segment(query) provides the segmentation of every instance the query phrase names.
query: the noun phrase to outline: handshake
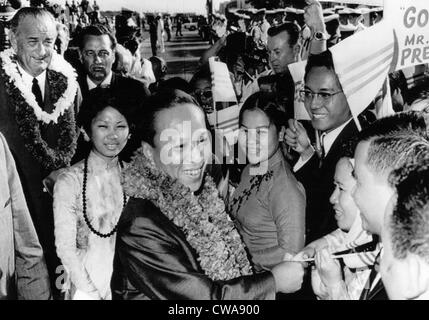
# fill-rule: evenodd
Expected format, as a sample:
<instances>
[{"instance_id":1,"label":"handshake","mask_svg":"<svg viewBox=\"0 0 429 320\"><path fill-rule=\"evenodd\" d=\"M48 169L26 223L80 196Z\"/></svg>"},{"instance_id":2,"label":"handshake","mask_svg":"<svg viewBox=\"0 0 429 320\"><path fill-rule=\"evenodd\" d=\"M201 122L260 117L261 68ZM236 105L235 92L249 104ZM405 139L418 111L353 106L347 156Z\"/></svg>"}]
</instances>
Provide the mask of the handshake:
<instances>
[{"instance_id":1,"label":"handshake","mask_svg":"<svg viewBox=\"0 0 429 320\"><path fill-rule=\"evenodd\" d=\"M276 288L276 292L289 293L293 293L301 289L302 284L303 280L304 274L305 263L298 261L302 258L299 256L294 256L288 253L286 253L283 259L284 261L278 264L271 269L271 273L273 274L275 280ZM296 262L293 260L297 260Z\"/></svg>"}]
</instances>

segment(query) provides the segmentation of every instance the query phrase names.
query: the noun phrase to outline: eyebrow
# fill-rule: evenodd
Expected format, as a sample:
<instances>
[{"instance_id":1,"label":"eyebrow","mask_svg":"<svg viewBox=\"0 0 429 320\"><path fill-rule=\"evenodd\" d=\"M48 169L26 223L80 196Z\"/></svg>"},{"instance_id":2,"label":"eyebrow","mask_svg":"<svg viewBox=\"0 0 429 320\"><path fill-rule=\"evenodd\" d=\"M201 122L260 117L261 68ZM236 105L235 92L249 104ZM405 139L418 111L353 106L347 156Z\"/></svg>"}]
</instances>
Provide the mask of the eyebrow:
<instances>
[{"instance_id":1,"label":"eyebrow","mask_svg":"<svg viewBox=\"0 0 429 320\"><path fill-rule=\"evenodd\" d=\"M336 91L336 89L332 88L321 88L320 87L319 92L322 91ZM307 89L313 92L316 92L312 90L312 89L305 85L304 88L305 89Z\"/></svg>"},{"instance_id":2,"label":"eyebrow","mask_svg":"<svg viewBox=\"0 0 429 320\"><path fill-rule=\"evenodd\" d=\"M265 128L267 129L271 126L269 125L265 125L263 126L259 126L255 128L249 128L252 129L258 129ZM243 124L241 124L241 126L247 128L245 129L249 129L248 127Z\"/></svg>"}]
</instances>

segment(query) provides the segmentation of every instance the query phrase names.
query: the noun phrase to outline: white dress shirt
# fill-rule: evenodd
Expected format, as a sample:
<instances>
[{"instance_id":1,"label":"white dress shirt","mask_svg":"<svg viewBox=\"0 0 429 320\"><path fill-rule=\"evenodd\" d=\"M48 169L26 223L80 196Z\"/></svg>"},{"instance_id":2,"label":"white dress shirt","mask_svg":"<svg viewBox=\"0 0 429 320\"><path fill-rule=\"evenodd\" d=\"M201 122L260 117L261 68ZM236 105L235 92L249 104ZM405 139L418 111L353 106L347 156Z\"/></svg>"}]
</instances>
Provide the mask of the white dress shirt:
<instances>
[{"instance_id":1,"label":"white dress shirt","mask_svg":"<svg viewBox=\"0 0 429 320\"><path fill-rule=\"evenodd\" d=\"M33 83L33 79L36 78L41 91L43 100L44 100L45 92L46 71L46 70L42 72L39 76L35 77L31 75L21 67L19 63L17 63L19 72L22 76L22 79L27 88L31 88L29 89L31 90Z\"/></svg>"},{"instance_id":2,"label":"white dress shirt","mask_svg":"<svg viewBox=\"0 0 429 320\"><path fill-rule=\"evenodd\" d=\"M323 155L326 157L335 141L341 132L349 123L354 118L350 118L349 120L344 123L340 126L328 132L324 133L322 133L321 138L321 142L323 146L325 154ZM309 157L305 160L304 160L300 157L297 162L294 166L293 170L294 172L298 171L301 167L305 165L311 157Z\"/></svg>"}]
</instances>

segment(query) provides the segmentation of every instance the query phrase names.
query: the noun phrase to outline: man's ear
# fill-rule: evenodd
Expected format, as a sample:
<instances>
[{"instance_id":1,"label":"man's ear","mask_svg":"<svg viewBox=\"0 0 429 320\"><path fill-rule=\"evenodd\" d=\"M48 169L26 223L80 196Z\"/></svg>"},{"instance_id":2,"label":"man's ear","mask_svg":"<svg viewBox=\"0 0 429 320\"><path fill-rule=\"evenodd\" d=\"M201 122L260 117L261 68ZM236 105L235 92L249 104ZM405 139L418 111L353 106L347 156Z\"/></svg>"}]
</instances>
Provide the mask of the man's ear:
<instances>
[{"instance_id":1,"label":"man's ear","mask_svg":"<svg viewBox=\"0 0 429 320\"><path fill-rule=\"evenodd\" d=\"M280 142L284 141L284 138L286 130L285 126L282 126L280 131L279 134L279 140Z\"/></svg>"},{"instance_id":2,"label":"man's ear","mask_svg":"<svg viewBox=\"0 0 429 320\"><path fill-rule=\"evenodd\" d=\"M83 65L84 63L83 54L83 50L79 49L80 50L76 50L78 51L79 60Z\"/></svg>"},{"instance_id":3,"label":"man's ear","mask_svg":"<svg viewBox=\"0 0 429 320\"><path fill-rule=\"evenodd\" d=\"M301 45L298 41L297 45L296 43L293 49L293 52L296 59L294 60L299 61L300 61L300 55Z\"/></svg>"},{"instance_id":4,"label":"man's ear","mask_svg":"<svg viewBox=\"0 0 429 320\"><path fill-rule=\"evenodd\" d=\"M16 54L18 50L18 47L16 35L12 30L11 30L10 29L8 34L9 40L11 44L11 46L15 52Z\"/></svg>"},{"instance_id":5,"label":"man's ear","mask_svg":"<svg viewBox=\"0 0 429 320\"><path fill-rule=\"evenodd\" d=\"M418 298L423 295L427 295L429 292L429 264L423 259L419 256L415 254L409 253L409 255L402 267L405 269L403 273L405 277L406 281L406 286L404 289L404 297L407 299L414 299Z\"/></svg>"}]
</instances>

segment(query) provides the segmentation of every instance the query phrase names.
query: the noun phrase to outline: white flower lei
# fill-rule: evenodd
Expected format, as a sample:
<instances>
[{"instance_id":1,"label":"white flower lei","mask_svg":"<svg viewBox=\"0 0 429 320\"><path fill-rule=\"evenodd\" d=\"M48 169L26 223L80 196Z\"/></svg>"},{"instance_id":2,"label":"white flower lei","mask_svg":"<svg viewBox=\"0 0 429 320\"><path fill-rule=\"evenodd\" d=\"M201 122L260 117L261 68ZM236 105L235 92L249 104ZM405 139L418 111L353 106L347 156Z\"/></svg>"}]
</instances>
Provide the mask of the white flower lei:
<instances>
[{"instance_id":1,"label":"white flower lei","mask_svg":"<svg viewBox=\"0 0 429 320\"><path fill-rule=\"evenodd\" d=\"M76 72L70 64L60 55L53 51L51 62L47 69L49 69L62 74L67 78L67 89L54 105L55 109L50 114L42 110L38 104L34 95L30 89L24 83L18 69L18 62L14 59L15 51L11 48L1 52L0 57L2 61L2 68L9 77L9 82L13 83L18 88L26 102L31 106L37 119L47 124L51 122L57 123L59 116L63 115L64 112L73 105L74 100L78 87L77 76Z\"/></svg>"}]
</instances>

